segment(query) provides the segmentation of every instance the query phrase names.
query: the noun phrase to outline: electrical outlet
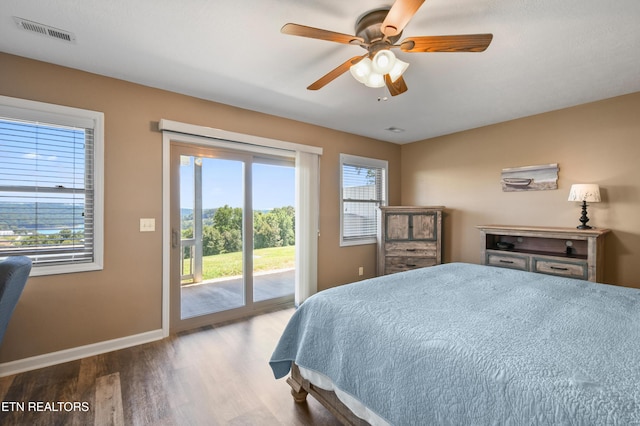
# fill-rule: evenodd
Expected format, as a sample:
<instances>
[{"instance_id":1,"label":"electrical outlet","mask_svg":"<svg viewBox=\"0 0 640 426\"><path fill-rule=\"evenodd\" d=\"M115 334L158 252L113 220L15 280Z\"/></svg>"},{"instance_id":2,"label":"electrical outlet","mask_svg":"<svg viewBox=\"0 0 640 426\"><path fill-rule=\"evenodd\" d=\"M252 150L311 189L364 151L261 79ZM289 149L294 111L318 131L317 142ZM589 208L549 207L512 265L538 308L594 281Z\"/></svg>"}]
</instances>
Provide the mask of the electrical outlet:
<instances>
[{"instance_id":1,"label":"electrical outlet","mask_svg":"<svg viewBox=\"0 0 640 426\"><path fill-rule=\"evenodd\" d=\"M361 265L358 270L358 272L359 276L363 276L364 272L364 269Z\"/></svg>"}]
</instances>

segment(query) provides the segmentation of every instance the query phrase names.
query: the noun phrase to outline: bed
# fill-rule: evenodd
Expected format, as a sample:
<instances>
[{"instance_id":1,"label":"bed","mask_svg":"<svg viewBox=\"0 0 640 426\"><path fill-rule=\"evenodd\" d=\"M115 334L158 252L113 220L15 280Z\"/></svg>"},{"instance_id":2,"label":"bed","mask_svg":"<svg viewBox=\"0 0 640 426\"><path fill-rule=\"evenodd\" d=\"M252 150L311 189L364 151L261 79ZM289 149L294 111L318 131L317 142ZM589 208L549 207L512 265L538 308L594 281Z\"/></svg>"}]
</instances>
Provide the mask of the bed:
<instances>
[{"instance_id":1,"label":"bed","mask_svg":"<svg viewBox=\"0 0 640 426\"><path fill-rule=\"evenodd\" d=\"M269 363L276 378L287 377L295 399L299 402L310 392L345 424L404 425L439 424L640 424L640 290L560 277L464 263L451 263L371 279L322 291L306 300L293 314L274 351Z\"/></svg>"}]
</instances>

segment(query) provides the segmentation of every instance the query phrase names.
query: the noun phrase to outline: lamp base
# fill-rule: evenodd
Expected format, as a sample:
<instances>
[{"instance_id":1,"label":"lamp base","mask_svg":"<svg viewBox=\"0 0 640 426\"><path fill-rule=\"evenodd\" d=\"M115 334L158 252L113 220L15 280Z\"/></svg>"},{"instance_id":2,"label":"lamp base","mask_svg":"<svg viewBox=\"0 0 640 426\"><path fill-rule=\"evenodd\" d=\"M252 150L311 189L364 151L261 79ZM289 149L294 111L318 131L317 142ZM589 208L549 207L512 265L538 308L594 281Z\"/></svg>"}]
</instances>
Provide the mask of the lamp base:
<instances>
[{"instance_id":1,"label":"lamp base","mask_svg":"<svg viewBox=\"0 0 640 426\"><path fill-rule=\"evenodd\" d=\"M582 205L582 214L579 220L582 224L576 227L578 229L592 229L592 227L585 224L590 220L587 216L587 206L586 201L583 200Z\"/></svg>"}]
</instances>

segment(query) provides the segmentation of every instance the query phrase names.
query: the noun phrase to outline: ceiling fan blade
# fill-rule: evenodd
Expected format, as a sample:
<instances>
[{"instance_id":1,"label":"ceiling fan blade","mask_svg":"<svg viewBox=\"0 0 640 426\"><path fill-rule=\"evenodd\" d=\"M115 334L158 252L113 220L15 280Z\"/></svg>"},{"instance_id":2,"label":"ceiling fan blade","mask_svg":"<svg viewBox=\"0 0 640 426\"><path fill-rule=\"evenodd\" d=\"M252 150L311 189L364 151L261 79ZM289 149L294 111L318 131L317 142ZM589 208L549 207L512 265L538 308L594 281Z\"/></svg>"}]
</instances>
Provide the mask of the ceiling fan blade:
<instances>
[{"instance_id":1,"label":"ceiling fan blade","mask_svg":"<svg viewBox=\"0 0 640 426\"><path fill-rule=\"evenodd\" d=\"M364 39L357 36L334 32L292 23L287 23L280 29L283 34L299 36L329 41L346 44L354 44L359 45L365 43Z\"/></svg>"},{"instance_id":2,"label":"ceiling fan blade","mask_svg":"<svg viewBox=\"0 0 640 426\"><path fill-rule=\"evenodd\" d=\"M390 37L397 35L401 32L424 2L424 0L396 0L396 1L391 8L388 13L382 24L381 29L382 32L385 36Z\"/></svg>"},{"instance_id":3,"label":"ceiling fan blade","mask_svg":"<svg viewBox=\"0 0 640 426\"><path fill-rule=\"evenodd\" d=\"M405 52L482 52L488 47L492 40L493 34L470 34L467 35L431 36L413 37L407 38L400 43L401 50Z\"/></svg>"},{"instance_id":4,"label":"ceiling fan blade","mask_svg":"<svg viewBox=\"0 0 640 426\"><path fill-rule=\"evenodd\" d=\"M359 61L368 56L368 54L361 56L357 56L350 59L346 61L307 87L308 90L317 90L323 87L347 71L348 71L351 66L357 64Z\"/></svg>"},{"instance_id":5,"label":"ceiling fan blade","mask_svg":"<svg viewBox=\"0 0 640 426\"><path fill-rule=\"evenodd\" d=\"M385 82L387 87L389 91L392 96L396 96L405 92L408 90L407 86L402 76L401 76L394 82L391 81L389 74L385 74Z\"/></svg>"}]
</instances>

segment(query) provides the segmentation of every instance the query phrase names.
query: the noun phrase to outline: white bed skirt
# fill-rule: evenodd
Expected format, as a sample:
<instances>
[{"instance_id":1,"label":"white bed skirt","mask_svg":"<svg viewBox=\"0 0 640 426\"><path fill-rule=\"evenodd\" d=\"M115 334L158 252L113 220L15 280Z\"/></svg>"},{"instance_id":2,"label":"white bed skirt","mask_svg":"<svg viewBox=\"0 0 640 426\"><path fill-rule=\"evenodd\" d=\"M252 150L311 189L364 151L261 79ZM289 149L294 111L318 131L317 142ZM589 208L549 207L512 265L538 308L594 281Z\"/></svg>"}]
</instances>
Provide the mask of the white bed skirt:
<instances>
[{"instance_id":1,"label":"white bed skirt","mask_svg":"<svg viewBox=\"0 0 640 426\"><path fill-rule=\"evenodd\" d=\"M371 410L356 398L334 386L332 380L323 374L298 366L301 376L315 386L325 390L334 392L339 400L357 416L366 421L373 426L389 426L390 424Z\"/></svg>"}]
</instances>

